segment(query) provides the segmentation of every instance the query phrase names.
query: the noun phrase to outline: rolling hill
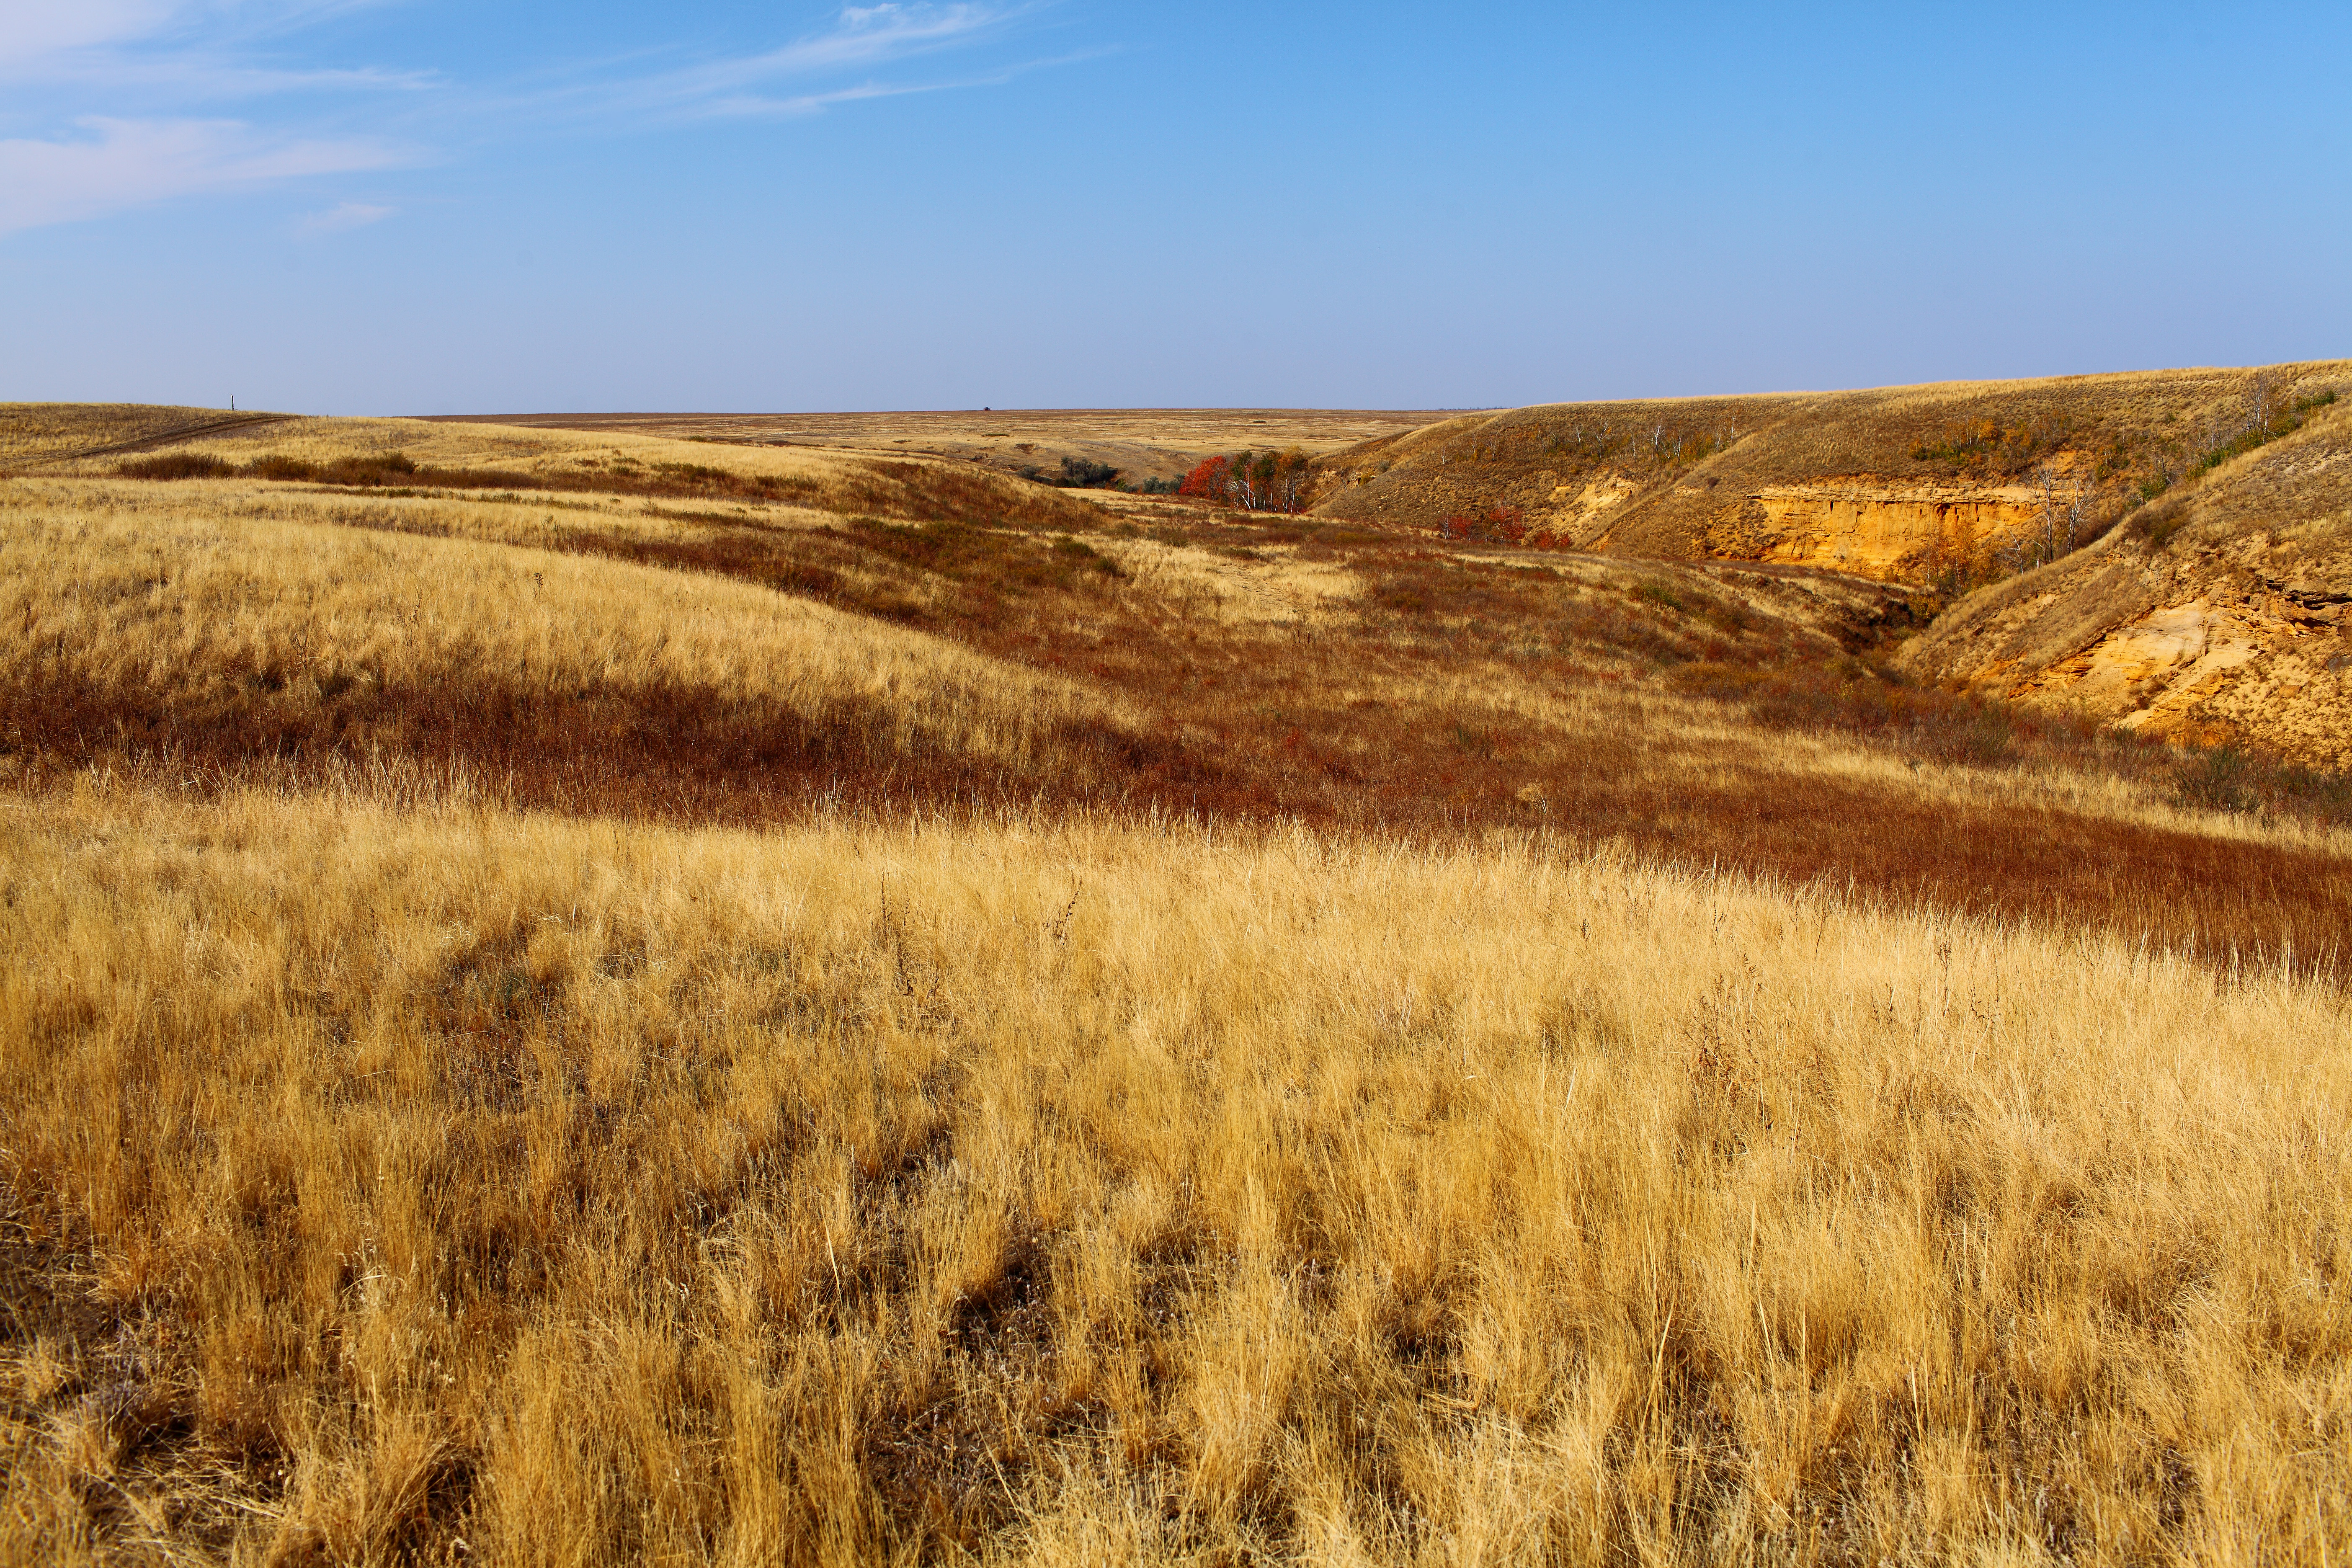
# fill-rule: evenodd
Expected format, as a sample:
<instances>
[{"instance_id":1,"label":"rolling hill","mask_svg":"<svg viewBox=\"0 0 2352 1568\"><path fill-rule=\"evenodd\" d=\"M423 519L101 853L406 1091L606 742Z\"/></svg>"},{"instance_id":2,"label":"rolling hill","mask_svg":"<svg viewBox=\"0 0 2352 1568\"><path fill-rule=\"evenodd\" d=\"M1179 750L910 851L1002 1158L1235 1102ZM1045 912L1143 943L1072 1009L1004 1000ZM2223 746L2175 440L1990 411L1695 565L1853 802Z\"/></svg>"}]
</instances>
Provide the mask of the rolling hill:
<instances>
[{"instance_id":1,"label":"rolling hill","mask_svg":"<svg viewBox=\"0 0 2352 1568\"><path fill-rule=\"evenodd\" d=\"M1260 409L987 409L877 413L727 414L547 414L443 417L468 423L601 434L627 434L734 446L812 447L975 463L1003 473L1056 480L1065 462L1088 466L1129 486L1174 481L1207 457L1242 447L1268 446L1318 453L1420 427L1444 415L1406 411Z\"/></svg>"},{"instance_id":2,"label":"rolling hill","mask_svg":"<svg viewBox=\"0 0 2352 1568\"><path fill-rule=\"evenodd\" d=\"M1317 514L1353 521L1615 555L1804 564L1917 587L1932 626L1905 651L1901 666L1923 679L1986 689L2044 710L2210 744L2234 742L2339 772L2352 763L2352 650L2343 616L2352 569L2347 551L2348 413L2352 361L2230 370L2165 372L1801 395L1543 406L1455 419L1328 455Z\"/></svg>"},{"instance_id":3,"label":"rolling hill","mask_svg":"<svg viewBox=\"0 0 2352 1568\"><path fill-rule=\"evenodd\" d=\"M1751 560L1819 566L1889 580L1962 587L2031 558L2050 529L2086 542L2246 431L2294 415L2296 404L2340 387L2352 393L2352 361L2233 370L2139 373L2021 382L1955 384L1863 392L1538 406L1459 418L1328 454L1320 516L1435 530L1450 519L1516 512L1533 539L1568 548L1658 557Z\"/></svg>"}]
</instances>

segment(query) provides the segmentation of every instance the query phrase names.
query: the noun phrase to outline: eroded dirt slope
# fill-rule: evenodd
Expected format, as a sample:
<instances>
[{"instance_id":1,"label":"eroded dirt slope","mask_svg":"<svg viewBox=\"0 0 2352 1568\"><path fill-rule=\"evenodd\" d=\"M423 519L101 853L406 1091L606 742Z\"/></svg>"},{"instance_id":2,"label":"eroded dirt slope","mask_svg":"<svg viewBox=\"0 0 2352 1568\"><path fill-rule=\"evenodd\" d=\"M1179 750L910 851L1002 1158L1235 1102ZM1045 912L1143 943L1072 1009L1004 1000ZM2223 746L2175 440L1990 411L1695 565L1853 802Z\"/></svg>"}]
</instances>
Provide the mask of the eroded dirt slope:
<instances>
[{"instance_id":1,"label":"eroded dirt slope","mask_svg":"<svg viewBox=\"0 0 2352 1568\"><path fill-rule=\"evenodd\" d=\"M2297 433L2225 465L2201 484L2152 504L2096 546L1963 599L1905 649L1905 662L1923 678L1969 682L2044 708L2068 708L2149 734L2210 743L2242 742L2333 770L2352 768L2352 411L2338 406Z\"/></svg>"}]
</instances>

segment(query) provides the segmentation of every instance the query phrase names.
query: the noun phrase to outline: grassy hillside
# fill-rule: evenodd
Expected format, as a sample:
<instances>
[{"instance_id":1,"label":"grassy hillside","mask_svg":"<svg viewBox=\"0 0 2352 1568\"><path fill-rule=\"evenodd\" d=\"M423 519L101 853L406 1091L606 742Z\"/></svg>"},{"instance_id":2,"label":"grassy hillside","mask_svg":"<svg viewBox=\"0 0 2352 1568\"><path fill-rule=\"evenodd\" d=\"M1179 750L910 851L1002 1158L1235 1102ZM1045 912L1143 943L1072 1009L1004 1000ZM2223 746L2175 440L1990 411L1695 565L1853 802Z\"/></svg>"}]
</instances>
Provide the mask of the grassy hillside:
<instances>
[{"instance_id":1,"label":"grassy hillside","mask_svg":"<svg viewBox=\"0 0 2352 1568\"><path fill-rule=\"evenodd\" d=\"M399 427L322 423L262 437L83 465L88 475L20 479L7 491L14 605L0 612L2 765L44 781L110 764L212 779L324 780L361 762L491 782L508 805L749 822L793 817L816 799L877 807L1022 803L1282 819L1410 835L1560 828L1699 864L1844 882L1966 910L2062 913L2168 942L2324 952L2352 904L2288 839L2251 849L2231 823L2178 819L2179 767L2162 753L1885 679L1860 657L1915 616L1901 593L1822 574L1430 549L1311 521L1223 521L1172 507L1122 520L1061 491L909 462L893 496L938 510L977 483L996 517L917 523L815 510L810 499L864 500L868 459L760 453L768 468L663 475L671 443L596 447L561 434L429 426L405 474L377 469ZM162 455L234 465L229 478L139 479ZM425 485L430 476L527 486L536 473L562 490Z\"/></svg>"},{"instance_id":2,"label":"grassy hillside","mask_svg":"<svg viewBox=\"0 0 2352 1568\"><path fill-rule=\"evenodd\" d=\"M1916 589L1793 565L1566 553L1047 489L961 464L468 425L308 420L19 466L0 507L0 1558L69 1562L2097 1561L2343 1560L2352 1474L2352 1083L2345 1074L2352 805L2326 776L2247 764L2217 794L2212 757L1905 677L1887 664L1927 608ZM2181 491L2201 507L2325 467L2331 415ZM2223 516L2161 512L2132 549L2191 552ZM9 415L90 449L67 412Z\"/></svg>"},{"instance_id":3,"label":"grassy hillside","mask_svg":"<svg viewBox=\"0 0 2352 1568\"><path fill-rule=\"evenodd\" d=\"M1776 560L1837 567L1892 580L1962 588L2047 555L2052 531L2084 543L2167 488L2187 481L2252 426L2294 416L2297 403L2339 389L2352 395L2352 363L2336 362L2234 370L2165 372L1776 396L1541 406L1452 421L1406 437L1368 443L1328 457L1322 515L1436 531L1451 517L1473 521L1515 512L1538 541L1655 557Z\"/></svg>"},{"instance_id":4,"label":"grassy hillside","mask_svg":"<svg viewBox=\"0 0 2352 1568\"><path fill-rule=\"evenodd\" d=\"M285 416L224 410L135 405L79 405L0 404L0 469L45 465L96 453L118 453L205 435L226 433L280 423Z\"/></svg>"},{"instance_id":5,"label":"grassy hillside","mask_svg":"<svg viewBox=\"0 0 2352 1568\"><path fill-rule=\"evenodd\" d=\"M510 503L525 491L737 507L786 507L827 513L861 512L912 521L985 520L1033 526L1083 527L1097 515L1084 504L1048 489L997 474L934 463L786 448L730 452L723 468L702 443L633 437L609 441L573 433L406 420L257 418L251 426L144 439L135 458L115 452L19 465L26 476L176 479L235 478L392 493L397 500L425 493L496 492ZM25 416L17 427L37 427L37 416Z\"/></svg>"},{"instance_id":6,"label":"grassy hillside","mask_svg":"<svg viewBox=\"0 0 2352 1568\"><path fill-rule=\"evenodd\" d=\"M1097 777L1088 752L1132 744L1115 699L894 626L744 584L572 553L284 519L222 495L160 516L138 496L79 494L13 509L0 549L0 604L12 665L0 720L17 755L54 768L117 754L168 760L171 767L314 779L363 760L393 759L453 778L494 779L509 800L574 809L623 809L676 796L701 810L841 774L888 773L929 791L1085 789Z\"/></svg>"}]
</instances>

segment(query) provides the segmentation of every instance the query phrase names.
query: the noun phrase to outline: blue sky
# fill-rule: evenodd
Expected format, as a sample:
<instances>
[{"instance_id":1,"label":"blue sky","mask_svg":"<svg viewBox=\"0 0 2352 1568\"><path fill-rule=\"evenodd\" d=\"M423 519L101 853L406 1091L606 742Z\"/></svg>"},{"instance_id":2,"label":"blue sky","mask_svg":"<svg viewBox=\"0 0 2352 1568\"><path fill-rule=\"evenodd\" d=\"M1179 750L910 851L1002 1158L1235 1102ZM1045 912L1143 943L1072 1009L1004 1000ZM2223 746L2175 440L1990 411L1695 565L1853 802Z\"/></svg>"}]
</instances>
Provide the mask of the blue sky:
<instances>
[{"instance_id":1,"label":"blue sky","mask_svg":"<svg viewBox=\"0 0 2352 1568\"><path fill-rule=\"evenodd\" d=\"M2352 7L2345 5L1841 6L1109 4L1093 0L969 0L950 4L459 4L453 0L0 0L0 399L109 399L359 413L1180 405L1442 407L2352 356Z\"/></svg>"}]
</instances>

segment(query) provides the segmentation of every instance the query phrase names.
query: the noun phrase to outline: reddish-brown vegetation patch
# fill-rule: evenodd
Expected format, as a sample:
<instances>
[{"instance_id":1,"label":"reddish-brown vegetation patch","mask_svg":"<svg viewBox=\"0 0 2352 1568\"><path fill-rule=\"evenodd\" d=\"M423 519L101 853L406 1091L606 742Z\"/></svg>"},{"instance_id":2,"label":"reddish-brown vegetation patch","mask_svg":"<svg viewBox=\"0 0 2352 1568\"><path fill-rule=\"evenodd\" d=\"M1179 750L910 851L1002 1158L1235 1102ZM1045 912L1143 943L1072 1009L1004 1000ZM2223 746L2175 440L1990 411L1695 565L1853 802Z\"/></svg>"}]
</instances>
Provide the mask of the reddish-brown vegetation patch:
<instances>
[{"instance_id":1,"label":"reddish-brown vegetation patch","mask_svg":"<svg viewBox=\"0 0 2352 1568\"><path fill-rule=\"evenodd\" d=\"M1805 881L1820 877L1892 898L2005 916L2081 921L2207 951L2328 952L2352 936L2352 893L2327 856L2060 812L1973 805L1798 770L1687 733L1665 691L1718 701L1731 722L1858 739L1916 760L2117 772L2174 788L2187 804L2336 811L2326 779L2288 788L2277 769L2213 783L2209 762L1895 680L1867 659L1868 642L1906 614L1889 599L1882 624L1806 628L1685 576L1636 577L1605 591L1506 559L1467 559L1302 518L1254 527L1172 510L1159 534L1248 558L1282 544L1298 560L1342 564L1363 586L1351 609L1311 628L1239 633L1192 618L1164 595L1129 580L1104 544L943 521L910 526L866 516L814 531L715 521L667 538L566 524L553 537L567 551L734 577L947 636L988 655L1098 682L1153 718L1144 731L1059 734L1038 767L1012 772L899 732L889 713L850 705L807 718L688 688L526 696L482 670L451 689L293 692L254 669L238 700L189 711L122 690L65 689L16 678L0 698L7 746L57 763L121 752L221 772L255 760L299 769L335 756L392 753L466 767L520 802L625 815L759 822L798 814L814 798L885 811L975 803L1153 809L1441 837L1503 828L1630 842L1668 858ZM1585 700L1542 719L1544 702L1571 693Z\"/></svg>"}]
</instances>

